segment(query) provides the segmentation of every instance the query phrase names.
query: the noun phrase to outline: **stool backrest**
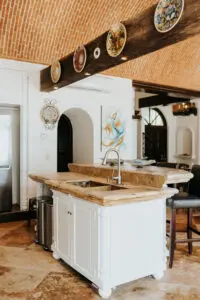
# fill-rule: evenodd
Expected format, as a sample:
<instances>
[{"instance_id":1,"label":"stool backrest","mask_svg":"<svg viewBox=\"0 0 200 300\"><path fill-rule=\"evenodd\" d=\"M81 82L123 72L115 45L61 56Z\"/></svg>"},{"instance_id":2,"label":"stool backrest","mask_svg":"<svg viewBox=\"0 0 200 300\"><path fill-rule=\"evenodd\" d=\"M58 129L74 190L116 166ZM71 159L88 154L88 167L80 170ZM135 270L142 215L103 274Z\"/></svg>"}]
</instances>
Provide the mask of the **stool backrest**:
<instances>
[{"instance_id":1,"label":"stool backrest","mask_svg":"<svg viewBox=\"0 0 200 300\"><path fill-rule=\"evenodd\" d=\"M193 165L191 172L193 173L194 177L190 180L189 185L189 194L193 194L192 195L200 197L200 165Z\"/></svg>"},{"instance_id":2,"label":"stool backrest","mask_svg":"<svg viewBox=\"0 0 200 300\"><path fill-rule=\"evenodd\" d=\"M179 163L163 162L157 162L153 165L160 167L173 168L180 169L189 170L189 165L184 163Z\"/></svg>"},{"instance_id":3,"label":"stool backrest","mask_svg":"<svg viewBox=\"0 0 200 300\"><path fill-rule=\"evenodd\" d=\"M188 170L188 172L190 168L188 164L183 163L179 163L178 165L177 163L177 168L179 169Z\"/></svg>"}]
</instances>

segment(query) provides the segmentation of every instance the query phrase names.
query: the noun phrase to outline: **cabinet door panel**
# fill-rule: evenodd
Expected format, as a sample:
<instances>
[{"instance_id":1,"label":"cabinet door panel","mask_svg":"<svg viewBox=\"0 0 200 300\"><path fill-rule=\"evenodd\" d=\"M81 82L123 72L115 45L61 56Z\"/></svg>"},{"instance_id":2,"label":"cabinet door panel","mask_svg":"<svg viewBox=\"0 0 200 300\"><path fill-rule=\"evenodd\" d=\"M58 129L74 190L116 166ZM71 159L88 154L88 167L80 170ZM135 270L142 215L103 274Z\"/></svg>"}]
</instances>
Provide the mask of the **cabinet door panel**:
<instances>
[{"instance_id":1,"label":"cabinet door panel","mask_svg":"<svg viewBox=\"0 0 200 300\"><path fill-rule=\"evenodd\" d=\"M58 201L57 206L57 213L58 211L57 220L57 246L58 250L60 253L62 258L67 262L69 262L70 258L70 247L69 243L70 237L70 227L69 229L70 221L70 216L68 212L70 211L70 204L64 199L60 198Z\"/></svg>"},{"instance_id":2,"label":"cabinet door panel","mask_svg":"<svg viewBox=\"0 0 200 300\"><path fill-rule=\"evenodd\" d=\"M93 248L93 243L95 242L93 239L93 233L95 229L93 225L93 216L94 212L90 205L85 202L77 199L74 204L74 216L73 220L74 224L73 245L73 254L74 252L73 263L75 268L88 278L93 278L93 257L94 253Z\"/></svg>"}]
</instances>

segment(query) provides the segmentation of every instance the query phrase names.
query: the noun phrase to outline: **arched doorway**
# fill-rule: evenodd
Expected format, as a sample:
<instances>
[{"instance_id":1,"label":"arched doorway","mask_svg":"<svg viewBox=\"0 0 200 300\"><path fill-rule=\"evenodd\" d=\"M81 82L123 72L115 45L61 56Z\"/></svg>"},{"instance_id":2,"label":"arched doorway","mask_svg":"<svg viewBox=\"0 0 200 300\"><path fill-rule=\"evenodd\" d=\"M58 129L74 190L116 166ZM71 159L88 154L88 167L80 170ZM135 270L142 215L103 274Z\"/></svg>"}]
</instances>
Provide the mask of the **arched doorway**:
<instances>
[{"instance_id":1,"label":"arched doorway","mask_svg":"<svg viewBox=\"0 0 200 300\"><path fill-rule=\"evenodd\" d=\"M69 119L66 115L62 114L58 123L57 136L57 171L60 172L65 172L69 170L68 167L68 163L72 163L73 161L73 133L71 121Z\"/></svg>"},{"instance_id":2,"label":"arched doorway","mask_svg":"<svg viewBox=\"0 0 200 300\"><path fill-rule=\"evenodd\" d=\"M74 108L76 107L68 109L64 113L64 115L68 117L71 123L73 130L73 162L76 163L87 164L94 163L94 133L93 122L90 115L89 116L88 112L80 108Z\"/></svg>"},{"instance_id":3,"label":"arched doorway","mask_svg":"<svg viewBox=\"0 0 200 300\"><path fill-rule=\"evenodd\" d=\"M156 108L148 108L144 114L143 112L143 116L144 128L143 135L144 156L148 158L149 159L153 159L159 162L162 161L167 161L167 125L166 120L164 116L160 110Z\"/></svg>"}]
</instances>

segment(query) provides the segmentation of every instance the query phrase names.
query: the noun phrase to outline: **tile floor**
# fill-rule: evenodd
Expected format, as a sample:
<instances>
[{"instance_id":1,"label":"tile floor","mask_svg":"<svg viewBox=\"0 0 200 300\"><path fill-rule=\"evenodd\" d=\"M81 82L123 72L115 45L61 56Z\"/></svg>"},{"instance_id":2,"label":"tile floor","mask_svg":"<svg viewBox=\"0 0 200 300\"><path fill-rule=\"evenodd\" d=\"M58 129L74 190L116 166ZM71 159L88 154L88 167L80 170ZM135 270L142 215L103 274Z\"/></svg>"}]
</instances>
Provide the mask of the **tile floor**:
<instances>
[{"instance_id":1,"label":"tile floor","mask_svg":"<svg viewBox=\"0 0 200 300\"><path fill-rule=\"evenodd\" d=\"M0 300L96 300L100 299L94 288L91 287L90 282L63 263L53 259L51 253L45 251L39 246L33 243L34 234L33 233L33 228L28 228L26 222L13 222L11 223L0 224ZM163 280L157 281L150 277L144 278L119 287L114 291L110 299L113 300L160 300L164 299L168 300L172 299L189 300L200 299L200 245L196 244L194 248L194 253L190 258L187 254L185 246L178 246L175 256L174 266L172 270L166 270Z\"/></svg>"}]
</instances>

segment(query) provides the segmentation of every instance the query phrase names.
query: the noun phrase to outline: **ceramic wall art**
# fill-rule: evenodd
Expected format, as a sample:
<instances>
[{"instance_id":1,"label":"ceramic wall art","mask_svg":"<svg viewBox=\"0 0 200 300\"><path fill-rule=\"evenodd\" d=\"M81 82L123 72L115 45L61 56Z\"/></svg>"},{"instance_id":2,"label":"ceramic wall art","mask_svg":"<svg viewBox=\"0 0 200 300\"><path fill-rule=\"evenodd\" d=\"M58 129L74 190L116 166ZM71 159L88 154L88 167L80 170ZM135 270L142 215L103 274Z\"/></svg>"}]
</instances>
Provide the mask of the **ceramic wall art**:
<instances>
[{"instance_id":1,"label":"ceramic wall art","mask_svg":"<svg viewBox=\"0 0 200 300\"><path fill-rule=\"evenodd\" d=\"M115 148L119 150L124 146L125 146L125 138L126 132L125 121L125 117L124 119L122 113L119 109L112 107L104 107L103 106L101 115L102 119L101 124L102 124L101 133L101 143L102 143L101 147L103 148L103 147L107 149Z\"/></svg>"},{"instance_id":2,"label":"ceramic wall art","mask_svg":"<svg viewBox=\"0 0 200 300\"><path fill-rule=\"evenodd\" d=\"M52 99L44 99L44 104L42 108L41 109L40 113L41 119L43 122L46 129L52 129L54 128L57 121L58 121L59 115L59 111L55 104L56 104L56 100Z\"/></svg>"},{"instance_id":3,"label":"ceramic wall art","mask_svg":"<svg viewBox=\"0 0 200 300\"><path fill-rule=\"evenodd\" d=\"M164 33L170 31L179 21L182 15L184 8L184 0L160 0L156 8L154 16L154 23L155 27L159 32Z\"/></svg>"},{"instance_id":4,"label":"ceramic wall art","mask_svg":"<svg viewBox=\"0 0 200 300\"><path fill-rule=\"evenodd\" d=\"M81 47L78 47L74 53L73 60L73 62L74 70L79 73L84 69L86 63L87 57L86 50L84 46L79 46Z\"/></svg>"},{"instance_id":5,"label":"ceramic wall art","mask_svg":"<svg viewBox=\"0 0 200 300\"><path fill-rule=\"evenodd\" d=\"M61 65L59 61L55 61L51 66L50 72L51 74L51 79L53 83L57 83L59 81L61 74Z\"/></svg>"},{"instance_id":6,"label":"ceramic wall art","mask_svg":"<svg viewBox=\"0 0 200 300\"><path fill-rule=\"evenodd\" d=\"M126 28L122 23L118 23L118 24L112 26L108 33L106 43L106 47L108 54L112 57L117 57L122 51L123 50L126 43L127 35Z\"/></svg>"}]
</instances>

